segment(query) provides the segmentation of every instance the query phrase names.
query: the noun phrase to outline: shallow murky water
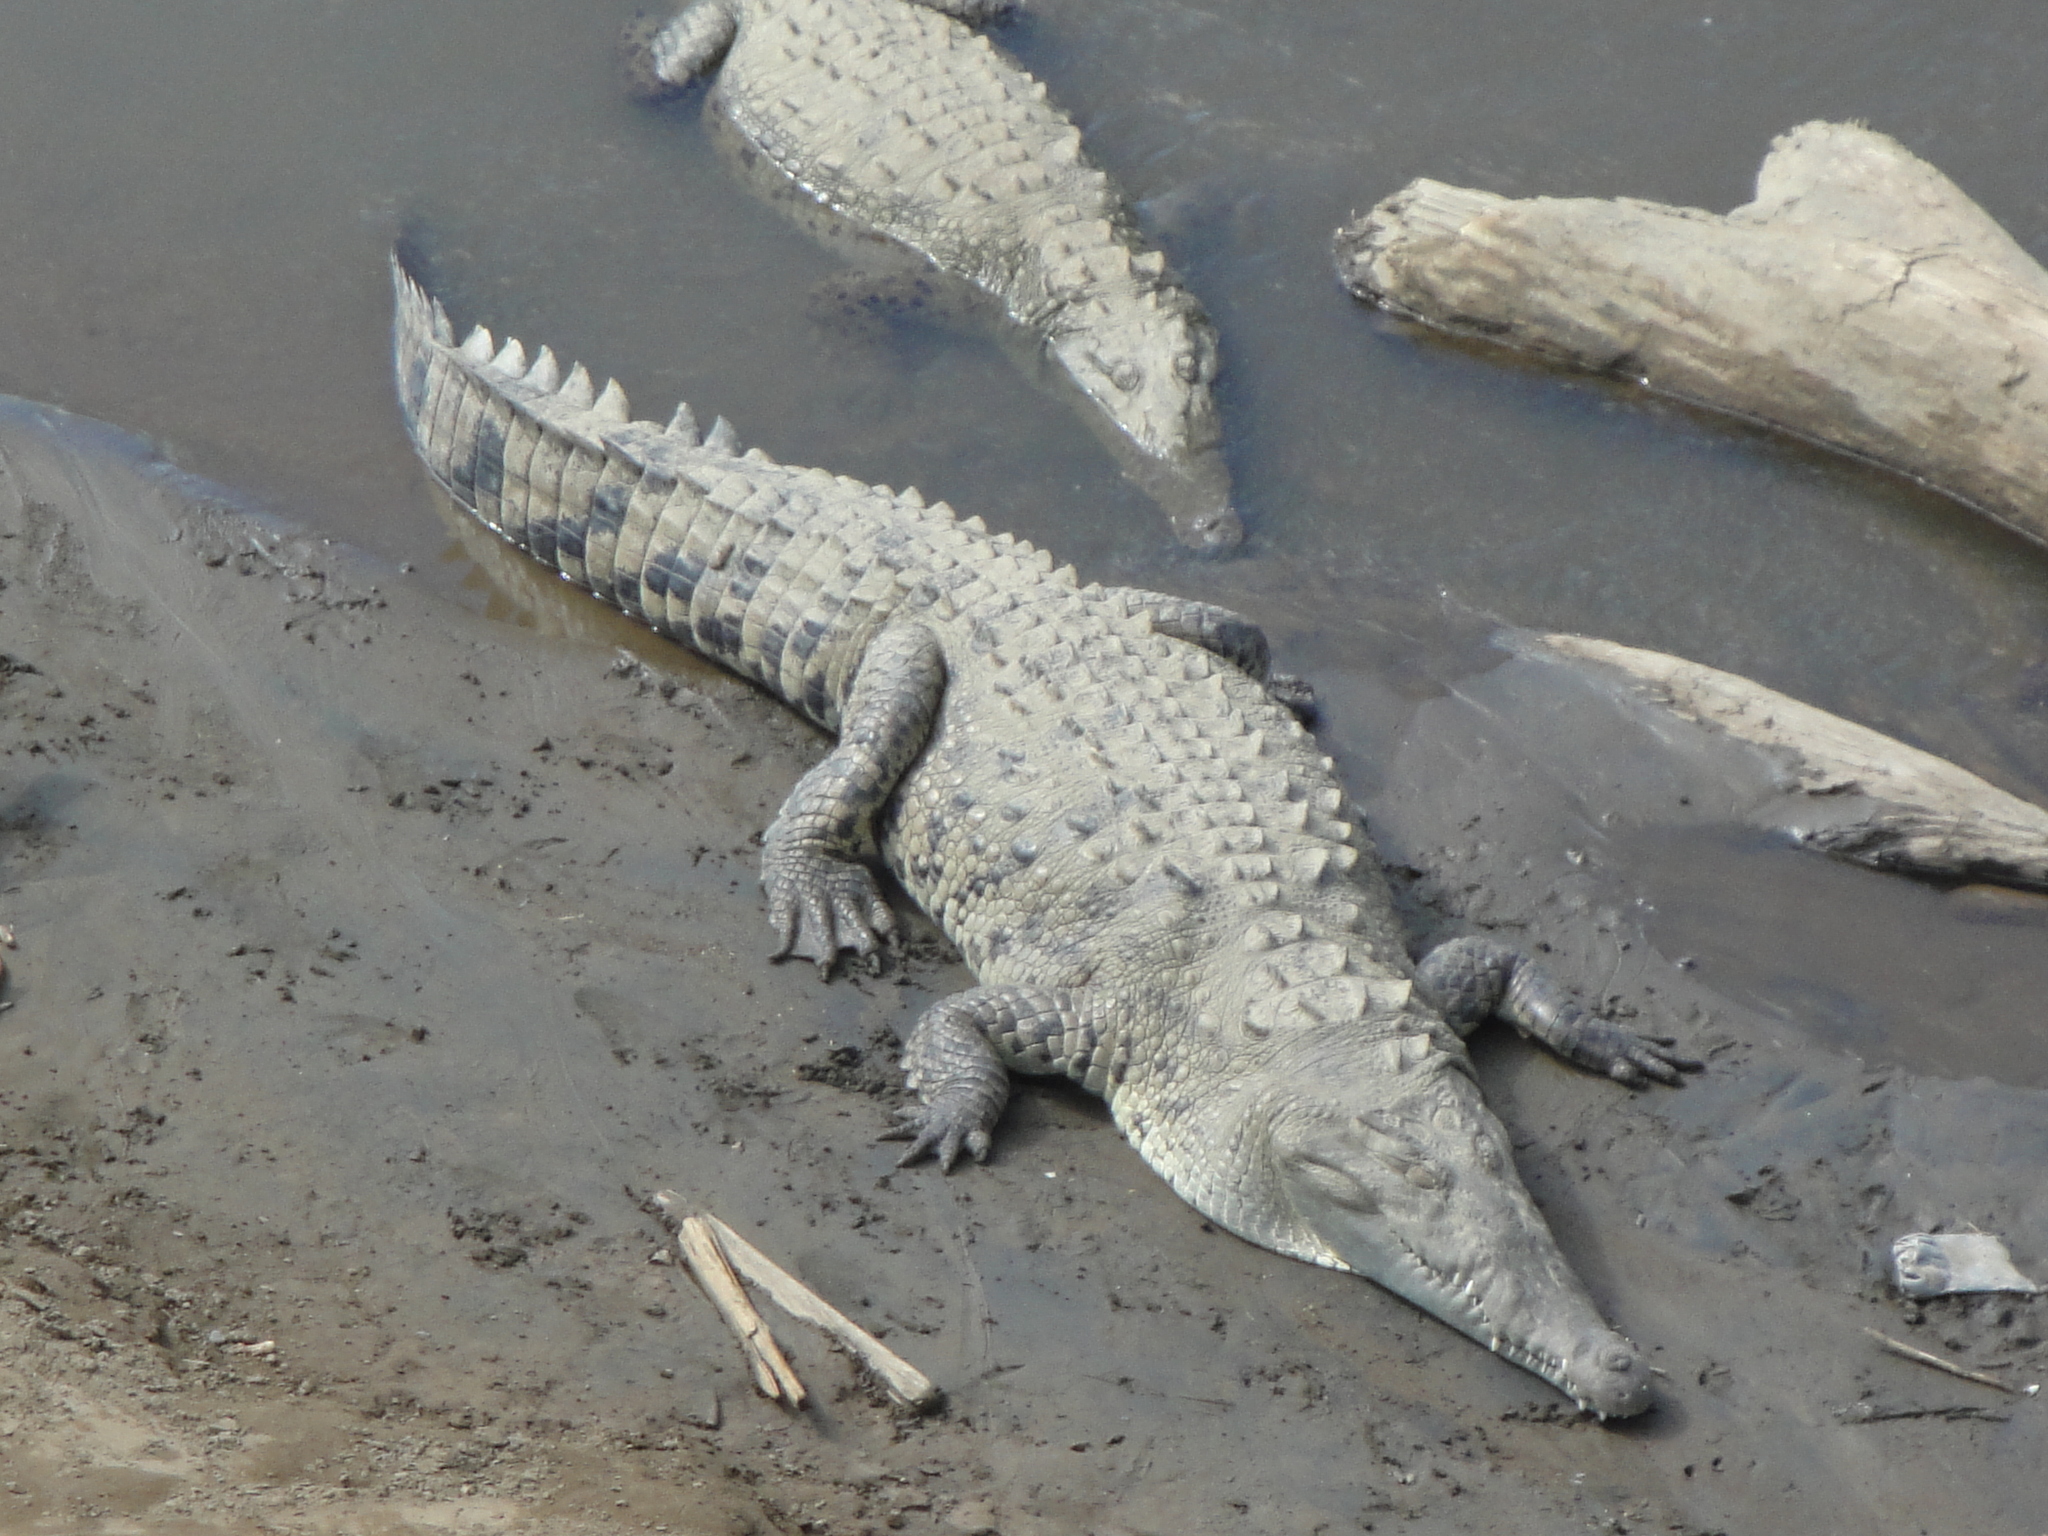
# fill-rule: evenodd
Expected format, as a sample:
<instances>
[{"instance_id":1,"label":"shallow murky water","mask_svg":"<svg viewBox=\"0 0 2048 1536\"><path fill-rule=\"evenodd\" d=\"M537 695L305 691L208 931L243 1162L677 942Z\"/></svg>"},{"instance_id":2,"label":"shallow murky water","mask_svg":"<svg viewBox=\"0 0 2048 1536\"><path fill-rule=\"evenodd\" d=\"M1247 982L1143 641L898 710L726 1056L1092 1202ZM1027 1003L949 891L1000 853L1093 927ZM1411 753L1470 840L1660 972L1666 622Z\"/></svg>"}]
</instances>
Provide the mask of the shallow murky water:
<instances>
[{"instance_id":1,"label":"shallow murky water","mask_svg":"<svg viewBox=\"0 0 2048 1536\"><path fill-rule=\"evenodd\" d=\"M2048 205L2032 150L2048 133L2039 69L2048 23L2023 4L1603 4L1099 3L1041 0L999 36L1068 106L1224 331L1226 438L1251 536L1233 560L1194 562L1063 402L1039 392L984 338L929 327L878 343L821 328L806 301L838 264L726 173L691 101L662 113L631 107L614 85L611 48L636 0L152 0L15 0L0 31L0 391L59 403L163 440L178 461L399 561L480 608L494 589L439 519L398 426L388 378L387 247L409 230L455 312L620 375L645 416L685 397L783 459L928 491L1049 546L1092 576L1215 597L1261 617L1331 706L1328 736L1362 794L1375 793L1421 708L1497 660L1482 644L1489 620L1587 632L1730 668L1949 756L2023 794L2048 798L2048 554L1890 477L1596 381L1561 376L1414 334L1351 303L1330 275L1332 227L1419 174L1515 194L1631 195L1721 209L1742 201L1771 135L1812 117L1867 119L1951 175L2033 252L2048 254ZM1841 1061L2048 1086L2037 999L2048 989L2040 910L1813 863L1751 837L1636 811L1599 833L1616 900L1635 901L1658 949L1698 960L1700 978ZM1542 791L1593 818L1592 785L1551 782ZM504 608L551 602L539 580Z\"/></svg>"},{"instance_id":2,"label":"shallow murky water","mask_svg":"<svg viewBox=\"0 0 2048 1536\"><path fill-rule=\"evenodd\" d=\"M1255 534L1240 573L1174 568L1174 585L1258 591L1319 668L1346 665L1346 584L1373 579L1534 627L1575 628L1731 667L1948 751L2022 786L2048 761L2048 556L1888 478L1587 380L1560 377L1412 335L1353 305L1330 280L1326 238L1336 222L1420 173L1517 194L1635 195L1719 208L1741 200L1771 134L1815 115L1869 119L1951 174L2030 248L2048 247L2048 208L2023 153L2048 116L2031 71L2048 28L2013 4L1946 7L1938 18L1905 6L1454 5L1363 13L1348 5L1046 4L1002 35L1068 106L1224 328L1229 446ZM790 460L931 488L1104 574L1153 577L1180 562L1102 451L982 339L925 331L882 347L821 331L805 299L835 263L733 183L713 155L693 102L661 115L627 105L611 82L612 37L634 4L163 1L10 6L1 65L0 386L153 433L191 464L387 552L430 562L443 548L397 438L385 381L382 252L401 225L419 232L458 313L577 354L623 377L650 415L687 395ZM1338 607L1321 614L1290 596L1313 571Z\"/></svg>"}]
</instances>

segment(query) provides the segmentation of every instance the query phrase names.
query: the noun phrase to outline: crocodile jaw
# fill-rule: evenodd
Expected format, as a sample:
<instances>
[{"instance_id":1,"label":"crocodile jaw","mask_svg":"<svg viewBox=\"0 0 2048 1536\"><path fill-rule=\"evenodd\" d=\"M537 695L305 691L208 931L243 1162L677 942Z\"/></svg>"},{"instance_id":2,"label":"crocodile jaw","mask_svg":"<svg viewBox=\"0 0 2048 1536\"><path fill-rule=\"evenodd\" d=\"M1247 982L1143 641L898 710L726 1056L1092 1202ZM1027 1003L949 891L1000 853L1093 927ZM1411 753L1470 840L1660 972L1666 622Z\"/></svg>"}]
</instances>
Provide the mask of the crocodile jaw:
<instances>
[{"instance_id":1,"label":"crocodile jaw","mask_svg":"<svg viewBox=\"0 0 2048 1536\"><path fill-rule=\"evenodd\" d=\"M1167 513L1180 542L1201 553L1218 553L1236 546L1243 539L1243 525L1232 505L1230 475L1220 450L1212 448L1167 459L1150 459L1134 452L1124 454L1126 475Z\"/></svg>"},{"instance_id":2,"label":"crocodile jaw","mask_svg":"<svg viewBox=\"0 0 2048 1536\"><path fill-rule=\"evenodd\" d=\"M1440 1069L1392 1080L1329 1073L1313 1101L1297 1097L1277 1110L1269 1136L1277 1192L1291 1208L1302 1256L1369 1277L1554 1385L1601 1419L1641 1414L1653 1401L1648 1373L1633 1343L1607 1325L1568 1264L1509 1161L1507 1136L1465 1071L1446 1056Z\"/></svg>"},{"instance_id":3,"label":"crocodile jaw","mask_svg":"<svg viewBox=\"0 0 2048 1536\"><path fill-rule=\"evenodd\" d=\"M1494 1265L1478 1264L1469 1272L1439 1270L1423 1253L1407 1248L1399 1232L1384 1229L1365 1236L1337 1233L1362 1262L1346 1262L1345 1266L1368 1276L1566 1393L1581 1408L1603 1419L1639 1415L1653 1404L1649 1377L1634 1344L1603 1321L1575 1281L1564 1287L1529 1287L1515 1282L1514 1257L1505 1255Z\"/></svg>"}]
</instances>

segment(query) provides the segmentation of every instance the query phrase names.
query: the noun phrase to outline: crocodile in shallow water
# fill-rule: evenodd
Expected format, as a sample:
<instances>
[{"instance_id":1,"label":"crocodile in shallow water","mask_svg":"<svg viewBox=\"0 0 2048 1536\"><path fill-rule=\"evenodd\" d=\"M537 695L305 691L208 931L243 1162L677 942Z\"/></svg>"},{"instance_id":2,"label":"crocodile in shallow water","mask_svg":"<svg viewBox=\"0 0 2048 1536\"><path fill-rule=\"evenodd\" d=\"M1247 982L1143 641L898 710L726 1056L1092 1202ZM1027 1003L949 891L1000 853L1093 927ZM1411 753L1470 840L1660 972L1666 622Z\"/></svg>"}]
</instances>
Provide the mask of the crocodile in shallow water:
<instances>
[{"instance_id":1,"label":"crocodile in shallow water","mask_svg":"<svg viewBox=\"0 0 2048 1536\"><path fill-rule=\"evenodd\" d=\"M1047 101L1045 88L964 24L1002 13L1004 0L696 0L664 27L645 29L629 42L629 73L646 95L676 91L703 72L718 68L712 103L779 176L834 213L899 243L994 298L1018 326L1039 339L1059 372L1088 398L1127 474L1167 510L1181 539L1203 550L1227 547L1240 539L1211 387L1218 366L1215 327L1138 230L1122 197L1085 154L1076 125Z\"/></svg>"},{"instance_id":2,"label":"crocodile in shallow water","mask_svg":"<svg viewBox=\"0 0 2048 1536\"><path fill-rule=\"evenodd\" d=\"M907 1042L909 1156L985 1157L1014 1072L1067 1074L1105 1097L1124 1135L1182 1196L1219 1225L1281 1253L1372 1277L1607 1416L1639 1413L1651 1397L1637 1350L1603 1321L1513 1170L1506 1131L1480 1098L1461 1035L1496 1013L1576 1061L1635 1085L1691 1065L1657 1042L1585 1013L1504 945L1463 937L1411 966L1386 885L1329 760L1268 683L1266 637L1230 611L1142 591L1085 585L1041 551L919 497L742 452L722 418L702 440L686 407L665 427L631 421L623 391L477 329L459 347L440 307L397 267L397 377L405 419L429 471L484 523L603 599L771 690L839 740L799 783L764 838L763 879L781 947L829 967L842 949L870 955L895 926L868 863L878 857L956 944L981 984L930 1009Z\"/></svg>"}]
</instances>

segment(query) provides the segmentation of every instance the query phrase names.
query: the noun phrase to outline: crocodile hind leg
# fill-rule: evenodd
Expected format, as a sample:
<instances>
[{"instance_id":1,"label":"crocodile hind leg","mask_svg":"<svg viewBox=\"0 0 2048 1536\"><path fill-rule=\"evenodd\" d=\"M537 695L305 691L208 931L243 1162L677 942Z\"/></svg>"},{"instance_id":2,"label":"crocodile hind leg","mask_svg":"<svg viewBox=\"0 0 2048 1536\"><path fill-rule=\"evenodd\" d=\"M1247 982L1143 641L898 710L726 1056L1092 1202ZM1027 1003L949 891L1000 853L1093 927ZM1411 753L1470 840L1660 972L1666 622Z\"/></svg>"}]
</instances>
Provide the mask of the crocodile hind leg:
<instances>
[{"instance_id":1,"label":"crocodile hind leg","mask_svg":"<svg viewBox=\"0 0 2048 1536\"><path fill-rule=\"evenodd\" d=\"M737 17L728 0L694 0L665 24L644 16L630 23L621 42L620 63L630 94L644 100L657 101L677 94L697 76L709 71L721 61L737 34Z\"/></svg>"},{"instance_id":2,"label":"crocodile hind leg","mask_svg":"<svg viewBox=\"0 0 2048 1536\"><path fill-rule=\"evenodd\" d=\"M946 282L933 268L927 267L835 273L812 288L807 307L811 318L823 327L849 337L875 343L889 337L897 327L938 318L949 296Z\"/></svg>"},{"instance_id":3,"label":"crocodile hind leg","mask_svg":"<svg viewBox=\"0 0 2048 1536\"><path fill-rule=\"evenodd\" d=\"M1270 697L1294 714L1305 725L1314 724L1316 708L1313 692L1304 680L1290 675L1273 673L1270 668L1270 642L1260 625L1232 610L1217 605L1147 592L1132 592L1138 607L1147 614L1156 633L1200 646L1232 664L1266 687Z\"/></svg>"},{"instance_id":4,"label":"crocodile hind leg","mask_svg":"<svg viewBox=\"0 0 2048 1536\"><path fill-rule=\"evenodd\" d=\"M921 624L906 623L886 627L870 641L844 709L838 745L800 780L764 836L762 878L779 944L775 959L794 954L814 961L825 974L842 948L869 957L894 931L895 921L866 862L877 856L872 820L924 746L944 695L945 666L937 638Z\"/></svg>"},{"instance_id":5,"label":"crocodile hind leg","mask_svg":"<svg viewBox=\"0 0 2048 1536\"><path fill-rule=\"evenodd\" d=\"M1567 995L1558 982L1513 947L1479 937L1460 937L1437 946L1417 965L1416 984L1423 995L1462 1036L1491 1017L1500 1017L1564 1058L1635 1088L1653 1079L1672 1085L1680 1083L1680 1072L1700 1070L1701 1062L1675 1052L1672 1037L1646 1036L1620 1024L1592 1015Z\"/></svg>"},{"instance_id":6,"label":"crocodile hind leg","mask_svg":"<svg viewBox=\"0 0 2048 1536\"><path fill-rule=\"evenodd\" d=\"M979 1162L988 1159L993 1129L1008 1100L1010 1069L1032 1074L1065 1074L1095 1089L1104 1087L1099 1034L1089 1021L1085 993L1021 985L979 987L941 1001L922 1016L906 1041L904 1060L907 1083L920 1096L920 1106L899 1112L905 1123L882 1138L912 1141L899 1167L933 1154L948 1172L964 1150Z\"/></svg>"}]
</instances>

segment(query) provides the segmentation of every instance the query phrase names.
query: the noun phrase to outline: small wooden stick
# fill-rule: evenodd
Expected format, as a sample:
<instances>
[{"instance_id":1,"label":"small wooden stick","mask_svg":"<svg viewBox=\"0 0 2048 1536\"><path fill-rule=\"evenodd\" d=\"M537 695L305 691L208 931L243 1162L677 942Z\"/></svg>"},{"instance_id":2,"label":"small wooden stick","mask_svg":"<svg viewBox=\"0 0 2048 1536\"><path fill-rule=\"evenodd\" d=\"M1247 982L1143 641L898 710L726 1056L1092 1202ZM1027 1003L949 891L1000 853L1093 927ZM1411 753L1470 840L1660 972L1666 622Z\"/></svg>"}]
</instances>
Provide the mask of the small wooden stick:
<instances>
[{"instance_id":1,"label":"small wooden stick","mask_svg":"<svg viewBox=\"0 0 2048 1536\"><path fill-rule=\"evenodd\" d=\"M879 1378L893 1397L910 1409L925 1410L937 1404L942 1392L931 1380L771 1260L714 1215L702 1217L735 1267L792 1315L815 1325L855 1353Z\"/></svg>"},{"instance_id":2,"label":"small wooden stick","mask_svg":"<svg viewBox=\"0 0 2048 1536\"><path fill-rule=\"evenodd\" d=\"M1956 1377L1993 1388L2011 1395L2022 1395L2020 1390L1993 1376L1967 1368L1888 1336L1873 1328L1865 1327L1863 1331L1892 1353L1939 1370Z\"/></svg>"},{"instance_id":3,"label":"small wooden stick","mask_svg":"<svg viewBox=\"0 0 2048 1536\"><path fill-rule=\"evenodd\" d=\"M677 1235L678 1247L708 1295L746 1351L759 1390L771 1400L785 1400L793 1407L802 1407L807 1397L806 1390L781 1352L764 1320L746 1298L714 1235L702 1216L683 1217Z\"/></svg>"}]
</instances>

